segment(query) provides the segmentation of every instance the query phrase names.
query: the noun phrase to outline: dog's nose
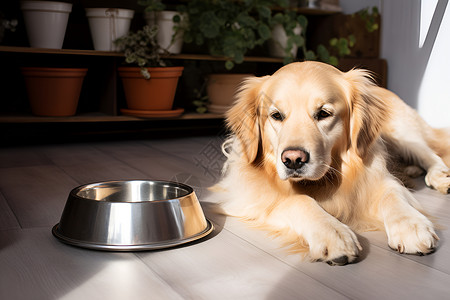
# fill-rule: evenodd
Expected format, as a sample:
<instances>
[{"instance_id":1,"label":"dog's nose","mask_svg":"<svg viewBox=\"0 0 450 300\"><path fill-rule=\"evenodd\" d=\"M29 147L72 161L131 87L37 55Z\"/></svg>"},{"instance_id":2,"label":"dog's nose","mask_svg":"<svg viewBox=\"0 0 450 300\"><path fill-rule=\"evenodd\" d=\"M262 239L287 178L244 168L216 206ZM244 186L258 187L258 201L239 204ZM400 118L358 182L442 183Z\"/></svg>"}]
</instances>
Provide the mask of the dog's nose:
<instances>
[{"instance_id":1,"label":"dog's nose","mask_svg":"<svg viewBox=\"0 0 450 300\"><path fill-rule=\"evenodd\" d=\"M283 163L287 168L292 169L299 169L305 164L309 161L309 153L304 150L300 149L290 149L282 152L281 158Z\"/></svg>"}]
</instances>

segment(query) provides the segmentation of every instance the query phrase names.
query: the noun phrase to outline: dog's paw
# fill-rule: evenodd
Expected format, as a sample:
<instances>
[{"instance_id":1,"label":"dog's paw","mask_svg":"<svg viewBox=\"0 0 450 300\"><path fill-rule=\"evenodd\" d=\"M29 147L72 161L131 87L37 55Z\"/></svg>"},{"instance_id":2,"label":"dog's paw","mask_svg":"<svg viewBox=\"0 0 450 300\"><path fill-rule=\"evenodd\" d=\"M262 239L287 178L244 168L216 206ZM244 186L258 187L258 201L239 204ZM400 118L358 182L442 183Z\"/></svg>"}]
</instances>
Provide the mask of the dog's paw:
<instances>
[{"instance_id":1,"label":"dog's paw","mask_svg":"<svg viewBox=\"0 0 450 300\"><path fill-rule=\"evenodd\" d=\"M424 170L418 166L414 165L411 165L404 168L404 174L409 177L413 178L417 178L423 175L424 174Z\"/></svg>"},{"instance_id":2,"label":"dog's paw","mask_svg":"<svg viewBox=\"0 0 450 300\"><path fill-rule=\"evenodd\" d=\"M403 217L396 220L387 226L388 241L389 247L401 253L421 255L429 254L434 252L436 248L439 239L433 228L432 222L422 215L411 217Z\"/></svg>"},{"instance_id":3,"label":"dog's paw","mask_svg":"<svg viewBox=\"0 0 450 300\"><path fill-rule=\"evenodd\" d=\"M343 265L351 263L357 259L362 248L354 232L347 226L337 220L333 220L333 221L318 228L308 240L309 248L309 256L314 261L323 261L333 266L336 265Z\"/></svg>"},{"instance_id":4,"label":"dog's paw","mask_svg":"<svg viewBox=\"0 0 450 300\"><path fill-rule=\"evenodd\" d=\"M430 169L425 177L425 181L427 185L435 189L444 194L446 194L450 193L450 169L442 169L438 168L440 169Z\"/></svg>"}]
</instances>

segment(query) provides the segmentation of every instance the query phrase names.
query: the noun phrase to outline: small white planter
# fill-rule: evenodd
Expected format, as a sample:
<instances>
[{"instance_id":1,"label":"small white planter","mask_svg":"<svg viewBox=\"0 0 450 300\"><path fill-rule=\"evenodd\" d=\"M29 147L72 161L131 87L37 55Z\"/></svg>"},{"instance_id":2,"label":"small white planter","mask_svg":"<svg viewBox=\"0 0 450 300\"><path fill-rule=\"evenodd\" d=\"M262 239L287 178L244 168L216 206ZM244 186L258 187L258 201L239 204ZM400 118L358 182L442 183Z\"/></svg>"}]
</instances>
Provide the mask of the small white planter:
<instances>
[{"instance_id":1,"label":"small white planter","mask_svg":"<svg viewBox=\"0 0 450 300\"><path fill-rule=\"evenodd\" d=\"M61 2L39 1L21 1L21 9L23 13L25 25L31 47L40 48L50 48L61 49L63 44L65 34L69 15L72 9L72 4Z\"/></svg>"},{"instance_id":2,"label":"small white planter","mask_svg":"<svg viewBox=\"0 0 450 300\"><path fill-rule=\"evenodd\" d=\"M159 29L157 36L157 40L159 45L164 49L171 53L176 54L181 53L183 42L183 32L178 32L175 37L175 29L173 28L177 25L173 21L173 17L180 14L174 11L163 11L159 12L145 12L144 17L148 25L157 25Z\"/></svg>"},{"instance_id":3,"label":"small white planter","mask_svg":"<svg viewBox=\"0 0 450 300\"><path fill-rule=\"evenodd\" d=\"M89 24L95 50L102 51L118 51L118 48L114 44L114 40L127 34L129 30L131 22L134 15L134 10L111 8L86 8L86 14Z\"/></svg>"},{"instance_id":4,"label":"small white planter","mask_svg":"<svg viewBox=\"0 0 450 300\"><path fill-rule=\"evenodd\" d=\"M284 48L285 49L287 44L288 38L284 29L281 24L277 24L272 30L272 38L268 42L269 54L273 57L278 57L282 58L286 56ZM294 30L295 35L300 35L302 30L301 26L299 24ZM297 53L298 47L294 44L291 50L291 54L295 57Z\"/></svg>"}]
</instances>

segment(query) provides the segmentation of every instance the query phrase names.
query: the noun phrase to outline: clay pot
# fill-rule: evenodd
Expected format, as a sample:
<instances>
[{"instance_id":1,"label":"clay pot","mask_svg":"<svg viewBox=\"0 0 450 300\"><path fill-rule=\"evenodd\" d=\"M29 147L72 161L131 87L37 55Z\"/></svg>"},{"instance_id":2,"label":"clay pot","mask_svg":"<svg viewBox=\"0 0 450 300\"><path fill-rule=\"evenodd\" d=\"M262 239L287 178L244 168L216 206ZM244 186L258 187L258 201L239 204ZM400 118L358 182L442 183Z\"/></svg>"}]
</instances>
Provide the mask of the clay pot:
<instances>
[{"instance_id":1,"label":"clay pot","mask_svg":"<svg viewBox=\"0 0 450 300\"><path fill-rule=\"evenodd\" d=\"M134 110L158 111L159 110L171 110L172 108L178 82L184 68L182 67L166 67L148 68L151 78L147 80L141 75L139 67L120 67L118 69L123 85L128 108Z\"/></svg>"},{"instance_id":2,"label":"clay pot","mask_svg":"<svg viewBox=\"0 0 450 300\"><path fill-rule=\"evenodd\" d=\"M88 69L60 68L45 68L25 67L21 69L24 77L29 100L30 102L32 113L39 116L70 116L75 115L84 78Z\"/></svg>"},{"instance_id":3,"label":"clay pot","mask_svg":"<svg viewBox=\"0 0 450 300\"><path fill-rule=\"evenodd\" d=\"M235 100L235 95L239 87L242 83L245 78L252 76L251 74L211 74L208 78L207 91L209 99L208 112L223 114L230 109Z\"/></svg>"}]
</instances>

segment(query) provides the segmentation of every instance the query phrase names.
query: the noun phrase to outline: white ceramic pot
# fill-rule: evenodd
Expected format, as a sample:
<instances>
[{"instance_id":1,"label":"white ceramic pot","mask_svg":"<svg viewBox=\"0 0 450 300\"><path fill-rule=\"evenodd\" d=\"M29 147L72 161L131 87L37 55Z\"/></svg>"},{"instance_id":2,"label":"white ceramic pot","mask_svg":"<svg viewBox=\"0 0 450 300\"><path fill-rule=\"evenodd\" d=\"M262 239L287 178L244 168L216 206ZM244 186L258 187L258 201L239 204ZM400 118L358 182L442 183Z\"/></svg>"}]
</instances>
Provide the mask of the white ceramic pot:
<instances>
[{"instance_id":1,"label":"white ceramic pot","mask_svg":"<svg viewBox=\"0 0 450 300\"><path fill-rule=\"evenodd\" d=\"M235 95L239 88L245 78L252 76L252 74L211 74L208 78L207 91L209 100L208 111L214 113L223 114L227 112L231 107L235 100Z\"/></svg>"},{"instance_id":2,"label":"white ceramic pot","mask_svg":"<svg viewBox=\"0 0 450 300\"><path fill-rule=\"evenodd\" d=\"M281 24L277 24L272 30L272 38L268 42L269 54L273 57L278 57L282 58L286 56L284 48L285 49L287 44L288 38L284 29ZM291 51L292 56L296 57L298 46L293 44ZM294 30L295 35L300 35L302 30L301 26L299 24Z\"/></svg>"},{"instance_id":3,"label":"white ceramic pot","mask_svg":"<svg viewBox=\"0 0 450 300\"><path fill-rule=\"evenodd\" d=\"M102 51L116 51L119 49L113 44L116 39L125 35L128 33L132 19L134 15L134 10L111 8L86 8L86 14L89 24L95 50Z\"/></svg>"},{"instance_id":4,"label":"white ceramic pot","mask_svg":"<svg viewBox=\"0 0 450 300\"><path fill-rule=\"evenodd\" d=\"M157 25L159 29L157 36L157 40L159 45L164 49L171 53L176 54L181 53L183 42L183 34L180 30L175 36L175 31L174 27L177 25L173 21L173 17L180 14L174 11L163 11L159 12L145 12L144 17L148 25Z\"/></svg>"},{"instance_id":5,"label":"white ceramic pot","mask_svg":"<svg viewBox=\"0 0 450 300\"><path fill-rule=\"evenodd\" d=\"M62 2L40 1L21 1L21 7L30 45L36 48L50 48L61 49L63 44L65 34L69 15L72 9L72 4Z\"/></svg>"}]
</instances>

